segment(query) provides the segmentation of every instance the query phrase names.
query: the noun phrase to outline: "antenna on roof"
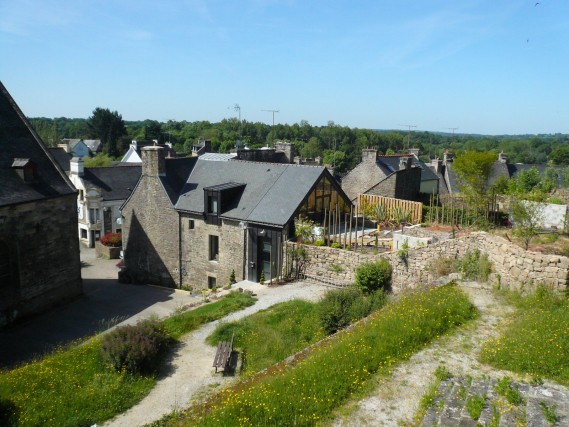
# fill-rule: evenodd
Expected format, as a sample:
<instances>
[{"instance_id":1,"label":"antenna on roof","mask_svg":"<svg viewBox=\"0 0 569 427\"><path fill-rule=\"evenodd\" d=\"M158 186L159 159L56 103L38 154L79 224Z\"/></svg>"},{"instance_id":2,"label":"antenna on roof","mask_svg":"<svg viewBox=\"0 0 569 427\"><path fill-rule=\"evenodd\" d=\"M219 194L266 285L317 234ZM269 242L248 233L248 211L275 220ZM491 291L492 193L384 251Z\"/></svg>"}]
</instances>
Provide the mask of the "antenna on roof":
<instances>
[{"instance_id":1,"label":"antenna on roof","mask_svg":"<svg viewBox=\"0 0 569 427\"><path fill-rule=\"evenodd\" d=\"M272 126L274 129L274 123L275 113L277 113L281 111L279 110L278 110L265 109L260 111L271 112L272 114ZM275 136L273 135L272 135L273 137Z\"/></svg>"},{"instance_id":2,"label":"antenna on roof","mask_svg":"<svg viewBox=\"0 0 569 427\"><path fill-rule=\"evenodd\" d=\"M406 127L408 128L407 148L407 152L409 150L410 146L410 140L411 128L417 128L417 126L415 125L411 125L405 124L407 125L401 125L399 126Z\"/></svg>"}]
</instances>

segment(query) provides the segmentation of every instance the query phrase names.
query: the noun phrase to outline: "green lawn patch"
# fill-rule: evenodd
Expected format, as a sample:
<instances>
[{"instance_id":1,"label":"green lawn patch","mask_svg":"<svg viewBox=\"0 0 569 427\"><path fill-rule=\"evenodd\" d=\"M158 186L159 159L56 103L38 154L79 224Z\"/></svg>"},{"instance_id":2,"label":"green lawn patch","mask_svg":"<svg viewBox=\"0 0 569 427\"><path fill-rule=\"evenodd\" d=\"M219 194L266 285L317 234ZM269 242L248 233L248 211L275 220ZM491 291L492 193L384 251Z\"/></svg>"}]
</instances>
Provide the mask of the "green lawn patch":
<instances>
[{"instance_id":1,"label":"green lawn patch","mask_svg":"<svg viewBox=\"0 0 569 427\"><path fill-rule=\"evenodd\" d=\"M544 377L552 379L564 384L569 384L569 300L565 297L554 293L541 287L532 295L524 298L518 297L511 297L517 308L517 312L501 336L485 343L480 358L483 363L487 363L497 368L530 375L534 377Z\"/></svg>"},{"instance_id":2,"label":"green lawn patch","mask_svg":"<svg viewBox=\"0 0 569 427\"><path fill-rule=\"evenodd\" d=\"M71 345L41 359L18 368L0 373L0 425L43 426L89 426L103 421L125 411L146 396L156 382L154 375L134 375L116 372L112 367L104 365L100 356L101 338L95 337L80 345ZM164 320L164 324L171 337L177 338L205 323L223 317L229 312L238 310L254 303L254 299L248 295L233 293L221 300L172 317Z\"/></svg>"},{"instance_id":3,"label":"green lawn patch","mask_svg":"<svg viewBox=\"0 0 569 427\"><path fill-rule=\"evenodd\" d=\"M292 354L325 337L325 333L320 325L317 304L301 300L293 300L276 305L266 310L261 311L236 322L221 324L207 340L210 345L215 345L220 341L229 341L233 333L235 333L234 347L239 349L244 364L242 374L257 372L282 360Z\"/></svg>"},{"instance_id":4,"label":"green lawn patch","mask_svg":"<svg viewBox=\"0 0 569 427\"><path fill-rule=\"evenodd\" d=\"M293 366L277 366L217 394L201 405L190 409L182 420L178 417L171 418L174 425L198 425L203 426L238 425L313 425L326 418L352 395L365 387L368 379L378 372L386 372L395 364L407 358L430 341L476 315L476 311L464 293L454 284L407 294L373 314L365 321L348 330L341 332L326 345L315 347L307 357Z\"/></svg>"}]
</instances>

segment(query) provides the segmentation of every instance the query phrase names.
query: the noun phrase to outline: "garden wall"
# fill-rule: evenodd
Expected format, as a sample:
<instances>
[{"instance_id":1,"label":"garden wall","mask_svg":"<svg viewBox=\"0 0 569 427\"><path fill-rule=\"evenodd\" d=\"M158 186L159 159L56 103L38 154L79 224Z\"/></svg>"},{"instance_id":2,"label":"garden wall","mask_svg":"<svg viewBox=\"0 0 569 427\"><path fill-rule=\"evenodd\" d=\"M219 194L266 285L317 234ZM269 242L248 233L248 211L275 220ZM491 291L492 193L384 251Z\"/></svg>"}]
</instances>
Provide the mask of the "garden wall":
<instances>
[{"instance_id":1,"label":"garden wall","mask_svg":"<svg viewBox=\"0 0 569 427\"><path fill-rule=\"evenodd\" d=\"M409 249L406 258L395 252L374 255L325 247L303 245L307 250L309 259L306 274L312 277L317 277L327 281L343 283L353 282L355 269L362 263L384 258L388 259L393 268L393 291L397 292L403 289L416 287L432 281L437 278L433 270L434 262L440 258L462 257L469 251L476 249L483 253L487 254L493 266L492 280L502 288L523 291L530 291L538 284L545 284L556 290L566 290L569 277L569 258L555 255L547 255L526 251L502 238L481 232L461 237L438 242L426 247Z\"/></svg>"}]
</instances>

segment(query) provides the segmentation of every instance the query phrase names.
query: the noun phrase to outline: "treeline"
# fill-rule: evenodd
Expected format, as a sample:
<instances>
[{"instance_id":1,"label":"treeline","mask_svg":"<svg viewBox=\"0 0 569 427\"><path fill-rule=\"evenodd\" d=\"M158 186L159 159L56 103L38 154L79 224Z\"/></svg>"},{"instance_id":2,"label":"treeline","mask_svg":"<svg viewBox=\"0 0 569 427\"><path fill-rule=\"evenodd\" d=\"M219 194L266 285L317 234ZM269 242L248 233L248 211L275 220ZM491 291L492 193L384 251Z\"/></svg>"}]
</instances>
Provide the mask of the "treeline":
<instances>
[{"instance_id":1,"label":"treeline","mask_svg":"<svg viewBox=\"0 0 569 427\"><path fill-rule=\"evenodd\" d=\"M330 121L326 126L312 126L306 121L293 124L279 124L271 125L232 118L215 123L207 121L176 121L160 122L152 120L138 121L124 121L127 132L116 141L116 147L119 153L125 153L132 139L143 140L155 139L162 143L170 141L177 152L190 152L192 146L201 138L211 140L213 148L219 152L229 152L238 142L251 148L258 148L268 145L277 140L286 140L294 143L296 153L304 158L322 157L327 164L335 164L338 172L347 172L359 162L362 149L373 147L386 154L406 152L409 146L419 148L423 160L442 155L447 150L458 154L467 150L481 151L506 152L511 163L541 164L550 162L569 166L569 135L560 134L550 135L491 136L439 133L424 131L409 132L401 130L384 131L345 127ZM71 119L62 117L53 119L43 118L31 118L31 123L47 145L55 146L63 138L101 138L94 127L89 125L91 119Z\"/></svg>"}]
</instances>

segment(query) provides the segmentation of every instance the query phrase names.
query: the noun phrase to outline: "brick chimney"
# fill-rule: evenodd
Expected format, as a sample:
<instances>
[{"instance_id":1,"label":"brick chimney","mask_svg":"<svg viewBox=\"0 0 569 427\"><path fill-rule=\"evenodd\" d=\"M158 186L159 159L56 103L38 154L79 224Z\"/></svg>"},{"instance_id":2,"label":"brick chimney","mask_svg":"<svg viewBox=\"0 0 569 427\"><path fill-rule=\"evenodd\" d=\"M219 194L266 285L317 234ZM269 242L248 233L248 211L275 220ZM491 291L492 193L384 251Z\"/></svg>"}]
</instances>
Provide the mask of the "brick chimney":
<instances>
[{"instance_id":1,"label":"brick chimney","mask_svg":"<svg viewBox=\"0 0 569 427\"><path fill-rule=\"evenodd\" d=\"M375 149L363 149L362 152L362 162L371 163L375 163L377 159L377 150Z\"/></svg>"},{"instance_id":2,"label":"brick chimney","mask_svg":"<svg viewBox=\"0 0 569 427\"><path fill-rule=\"evenodd\" d=\"M412 155L418 159L420 150L419 148L409 148L408 152Z\"/></svg>"},{"instance_id":3,"label":"brick chimney","mask_svg":"<svg viewBox=\"0 0 569 427\"><path fill-rule=\"evenodd\" d=\"M413 162L413 157L411 156L401 156L400 158L399 165L399 169L402 170L411 168L411 166Z\"/></svg>"},{"instance_id":4,"label":"brick chimney","mask_svg":"<svg viewBox=\"0 0 569 427\"><path fill-rule=\"evenodd\" d=\"M159 146L149 146L141 149L142 157L142 175L152 177L165 176L165 152L163 147Z\"/></svg>"},{"instance_id":5,"label":"brick chimney","mask_svg":"<svg viewBox=\"0 0 569 427\"><path fill-rule=\"evenodd\" d=\"M295 155L294 150L294 146L293 144L288 142L278 141L273 144L274 147L276 151L279 151L284 153L288 163L293 163Z\"/></svg>"},{"instance_id":6,"label":"brick chimney","mask_svg":"<svg viewBox=\"0 0 569 427\"><path fill-rule=\"evenodd\" d=\"M501 151L498 156L498 162L501 163L507 163L508 158L506 153L505 153L502 151Z\"/></svg>"}]
</instances>

